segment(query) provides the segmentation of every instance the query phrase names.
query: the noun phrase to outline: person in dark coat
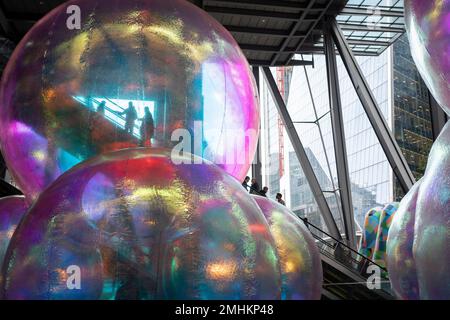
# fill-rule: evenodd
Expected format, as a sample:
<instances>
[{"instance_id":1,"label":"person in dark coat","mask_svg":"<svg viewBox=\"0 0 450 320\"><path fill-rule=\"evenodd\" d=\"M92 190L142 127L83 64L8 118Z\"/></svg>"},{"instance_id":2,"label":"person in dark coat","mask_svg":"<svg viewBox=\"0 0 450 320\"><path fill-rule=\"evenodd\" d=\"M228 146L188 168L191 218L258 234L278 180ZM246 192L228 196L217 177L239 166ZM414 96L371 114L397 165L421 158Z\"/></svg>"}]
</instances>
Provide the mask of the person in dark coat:
<instances>
[{"instance_id":1,"label":"person in dark coat","mask_svg":"<svg viewBox=\"0 0 450 320\"><path fill-rule=\"evenodd\" d=\"M248 176L247 175L244 179L243 183L242 181L242 185L246 190L247 191L248 191L250 186L248 184L250 180L250 177Z\"/></svg>"},{"instance_id":2,"label":"person in dark coat","mask_svg":"<svg viewBox=\"0 0 450 320\"><path fill-rule=\"evenodd\" d=\"M249 190L250 194L254 194L259 195L259 185L256 179L254 177L251 181L250 192Z\"/></svg>"},{"instance_id":3,"label":"person in dark coat","mask_svg":"<svg viewBox=\"0 0 450 320\"><path fill-rule=\"evenodd\" d=\"M145 117L138 119L143 121L142 122L140 129L141 139L141 146L146 146L147 142L151 147L151 139L153 138L154 134L154 122L153 117L150 111L149 107L145 107L144 112L144 116Z\"/></svg>"},{"instance_id":4,"label":"person in dark coat","mask_svg":"<svg viewBox=\"0 0 450 320\"><path fill-rule=\"evenodd\" d=\"M117 114L121 115L125 115L125 132L133 134L134 127L136 119L138 118L137 113L137 112L131 101L130 100L128 108L122 112L118 112Z\"/></svg>"},{"instance_id":5,"label":"person in dark coat","mask_svg":"<svg viewBox=\"0 0 450 320\"><path fill-rule=\"evenodd\" d=\"M284 200L282 199L282 195L281 193L277 193L276 196L276 201L281 204L285 206L286 205Z\"/></svg>"},{"instance_id":6,"label":"person in dark coat","mask_svg":"<svg viewBox=\"0 0 450 320\"><path fill-rule=\"evenodd\" d=\"M267 197L268 187L265 186L262 190L259 191L259 194L264 197Z\"/></svg>"}]
</instances>

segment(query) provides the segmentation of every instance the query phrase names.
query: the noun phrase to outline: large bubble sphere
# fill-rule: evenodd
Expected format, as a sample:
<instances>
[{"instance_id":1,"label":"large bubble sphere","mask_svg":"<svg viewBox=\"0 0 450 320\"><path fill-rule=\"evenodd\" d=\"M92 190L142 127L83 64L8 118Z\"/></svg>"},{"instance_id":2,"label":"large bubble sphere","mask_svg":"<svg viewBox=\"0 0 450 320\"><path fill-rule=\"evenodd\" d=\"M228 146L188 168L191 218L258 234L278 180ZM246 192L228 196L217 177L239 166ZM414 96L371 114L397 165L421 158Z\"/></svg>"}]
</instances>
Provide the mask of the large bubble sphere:
<instances>
[{"instance_id":1,"label":"large bubble sphere","mask_svg":"<svg viewBox=\"0 0 450 320\"><path fill-rule=\"evenodd\" d=\"M450 116L450 27L450 2L439 0L405 0L405 21L411 47L411 52L420 73L434 97Z\"/></svg>"},{"instance_id":2,"label":"large bubble sphere","mask_svg":"<svg viewBox=\"0 0 450 320\"><path fill-rule=\"evenodd\" d=\"M253 196L266 218L275 241L279 258L282 278L282 287L281 291L282 299L291 300L312 300L320 299L321 295L323 278L322 265L319 251L314 239L302 220L284 206L264 197L258 196Z\"/></svg>"},{"instance_id":3,"label":"large bubble sphere","mask_svg":"<svg viewBox=\"0 0 450 320\"><path fill-rule=\"evenodd\" d=\"M25 200L25 196L7 196L9 197L0 198L0 269L2 265L4 257L11 239L17 226L27 210L28 206ZM2 276L0 272L0 285L2 282Z\"/></svg>"},{"instance_id":4,"label":"large bubble sphere","mask_svg":"<svg viewBox=\"0 0 450 320\"><path fill-rule=\"evenodd\" d=\"M392 289L398 298L407 300L419 298L419 289L417 279L417 272L413 255L414 231L416 205L420 182L417 182L403 199L389 231L387 245L387 255L386 260Z\"/></svg>"},{"instance_id":5,"label":"large bubble sphere","mask_svg":"<svg viewBox=\"0 0 450 320\"><path fill-rule=\"evenodd\" d=\"M246 59L230 33L206 12L185 0L72 0L58 7L49 13L30 30L17 47L4 71L0 91L0 136L2 152L17 183L31 200L61 174L76 164L104 152L139 146L178 147L218 164L227 172L239 179L245 176L255 152L259 127L259 111L255 82ZM81 14L78 22L77 11Z\"/></svg>"},{"instance_id":6,"label":"large bubble sphere","mask_svg":"<svg viewBox=\"0 0 450 320\"><path fill-rule=\"evenodd\" d=\"M387 266L394 289L399 297L405 299L450 299L450 178L450 121L446 125L433 146L429 157L425 175L402 201L393 221L389 232L387 244Z\"/></svg>"},{"instance_id":7,"label":"large bubble sphere","mask_svg":"<svg viewBox=\"0 0 450 320\"><path fill-rule=\"evenodd\" d=\"M6 282L2 290L5 299L279 299L281 283L276 247L265 218L255 202L235 179L212 163L190 164L191 157L169 157L169 153L148 148L124 150L106 154L87 161L69 170L44 191L22 221L12 239L3 270Z\"/></svg>"}]
</instances>

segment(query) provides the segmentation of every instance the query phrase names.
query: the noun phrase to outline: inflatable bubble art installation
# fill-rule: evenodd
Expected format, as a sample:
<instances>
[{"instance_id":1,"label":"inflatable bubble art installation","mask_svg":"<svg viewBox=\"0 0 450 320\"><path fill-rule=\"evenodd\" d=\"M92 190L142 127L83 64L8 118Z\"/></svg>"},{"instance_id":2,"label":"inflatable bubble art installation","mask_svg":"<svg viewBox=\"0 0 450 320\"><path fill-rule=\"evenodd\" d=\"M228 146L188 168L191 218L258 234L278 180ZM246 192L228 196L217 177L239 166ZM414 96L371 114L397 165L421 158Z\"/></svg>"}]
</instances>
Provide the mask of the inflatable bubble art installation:
<instances>
[{"instance_id":1,"label":"inflatable bubble art installation","mask_svg":"<svg viewBox=\"0 0 450 320\"><path fill-rule=\"evenodd\" d=\"M69 170L44 191L17 228L5 257L1 293L3 299L281 299L319 299L322 275L318 250L305 228L295 226L295 216L284 222L285 227L292 225L290 233L281 239L271 229L257 203L235 179L213 163L191 164L192 157L174 156L165 151L149 148L140 148L118 151L91 159ZM292 254L292 262L280 259L283 248ZM296 275L282 278L287 265L295 269ZM274 213L271 221L278 221L276 227L279 233L279 219ZM81 275L81 284L74 280L76 274ZM309 287L315 291L305 293Z\"/></svg>"},{"instance_id":2,"label":"inflatable bubble art installation","mask_svg":"<svg viewBox=\"0 0 450 320\"><path fill-rule=\"evenodd\" d=\"M387 243L387 266L393 290L400 299L450 299L450 135L450 123L446 124L432 148L424 177L409 192L402 201L390 228ZM450 47L450 31L449 27L450 1L426 0L405 0L405 18L407 30L411 45L411 51L418 68L430 91L446 112L450 115L450 61L449 57Z\"/></svg>"},{"instance_id":3,"label":"inflatable bubble art installation","mask_svg":"<svg viewBox=\"0 0 450 320\"><path fill-rule=\"evenodd\" d=\"M9 169L25 196L17 214L2 213L0 299L319 299L322 277L318 250L296 217L282 212L289 219L282 225L291 232L280 238L278 212L265 217L257 203L238 182L248 171L255 152L259 127L259 111L255 83L246 59L231 35L215 20L199 8L184 0L72 0L54 9L30 30L15 50L3 74L0 91L0 145ZM79 8L82 15L80 28L68 28L68 8ZM30 208L16 226L29 204ZM292 260L284 255L289 250Z\"/></svg>"},{"instance_id":4,"label":"inflatable bubble art installation","mask_svg":"<svg viewBox=\"0 0 450 320\"><path fill-rule=\"evenodd\" d=\"M246 58L229 32L217 21L195 5L183 0L72 0L56 8L39 21L25 36L15 50L4 71L0 91L0 142L3 155L15 181L30 201L36 199L40 192L64 172L78 163L104 152L142 146L153 146L171 148L182 140L185 149L220 166L240 181L245 176L255 153L259 128L259 110L255 82ZM66 10L70 8L79 8L81 14L80 29L67 27L73 22Z\"/></svg>"}]
</instances>

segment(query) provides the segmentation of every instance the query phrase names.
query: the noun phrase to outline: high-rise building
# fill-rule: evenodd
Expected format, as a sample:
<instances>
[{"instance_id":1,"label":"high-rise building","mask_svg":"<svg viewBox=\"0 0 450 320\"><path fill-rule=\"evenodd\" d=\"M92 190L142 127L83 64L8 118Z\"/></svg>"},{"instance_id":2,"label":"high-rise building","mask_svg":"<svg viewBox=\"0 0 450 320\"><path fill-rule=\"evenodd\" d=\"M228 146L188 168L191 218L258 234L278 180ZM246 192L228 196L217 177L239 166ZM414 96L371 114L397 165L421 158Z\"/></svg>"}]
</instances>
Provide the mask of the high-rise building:
<instances>
[{"instance_id":1,"label":"high-rise building","mask_svg":"<svg viewBox=\"0 0 450 320\"><path fill-rule=\"evenodd\" d=\"M430 107L430 94L416 67L411 55L407 36L405 34L393 45L394 105L394 131L396 139L416 179L420 179L424 174L429 153L433 142L433 138ZM404 192L396 182L394 192L394 198L398 200L404 196Z\"/></svg>"}]
</instances>

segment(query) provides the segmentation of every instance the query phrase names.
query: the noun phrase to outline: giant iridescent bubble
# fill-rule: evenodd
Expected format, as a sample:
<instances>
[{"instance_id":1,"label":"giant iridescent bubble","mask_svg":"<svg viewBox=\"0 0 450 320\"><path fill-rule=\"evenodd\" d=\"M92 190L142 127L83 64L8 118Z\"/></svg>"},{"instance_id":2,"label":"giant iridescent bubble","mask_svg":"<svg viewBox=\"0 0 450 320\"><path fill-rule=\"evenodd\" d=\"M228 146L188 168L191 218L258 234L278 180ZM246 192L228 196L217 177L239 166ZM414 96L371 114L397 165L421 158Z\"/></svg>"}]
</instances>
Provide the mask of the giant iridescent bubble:
<instances>
[{"instance_id":1,"label":"giant iridescent bubble","mask_svg":"<svg viewBox=\"0 0 450 320\"><path fill-rule=\"evenodd\" d=\"M284 206L264 197L258 196L253 196L266 218L275 241L279 258L282 278L282 286L281 291L282 299L293 300L303 300L320 299L321 295L323 278L321 260L319 251L314 239L311 234L302 221Z\"/></svg>"},{"instance_id":2,"label":"giant iridescent bubble","mask_svg":"<svg viewBox=\"0 0 450 320\"><path fill-rule=\"evenodd\" d=\"M210 163L190 164L191 157L176 156L171 158L163 151L145 148L123 150L103 155L87 161L69 170L44 191L22 221L12 239L3 270L6 279L2 292L5 299L279 299L281 283L278 258L275 244L264 216L254 201L236 180L218 167Z\"/></svg>"},{"instance_id":3,"label":"giant iridescent bubble","mask_svg":"<svg viewBox=\"0 0 450 320\"><path fill-rule=\"evenodd\" d=\"M79 162L104 152L139 146L178 147L216 163L239 180L245 176L255 151L259 125L259 111L254 80L245 57L229 32L208 14L185 0L72 0L51 11L30 30L17 47L4 72L0 92L0 136L2 152L17 183L26 195L33 199L61 174ZM81 14L80 29L76 29L78 7ZM130 101L137 114L128 109Z\"/></svg>"},{"instance_id":4,"label":"giant iridescent bubble","mask_svg":"<svg viewBox=\"0 0 450 320\"><path fill-rule=\"evenodd\" d=\"M450 115L450 12L450 2L441 0L405 0L405 21L411 47L411 52L415 62L422 77L433 95L446 112Z\"/></svg>"},{"instance_id":5,"label":"giant iridescent bubble","mask_svg":"<svg viewBox=\"0 0 450 320\"><path fill-rule=\"evenodd\" d=\"M11 239L16 228L25 213L28 208L26 201L24 196L7 196L9 197L0 198L0 268L1 268L5 254ZM0 272L0 285L2 281L2 276Z\"/></svg>"},{"instance_id":6,"label":"giant iridescent bubble","mask_svg":"<svg viewBox=\"0 0 450 320\"><path fill-rule=\"evenodd\" d=\"M387 244L387 266L393 287L398 297L404 299L450 299L450 163L450 121L445 127L433 146L429 157L425 175L421 180L408 194L401 202L398 212L395 216L389 232Z\"/></svg>"},{"instance_id":7,"label":"giant iridescent bubble","mask_svg":"<svg viewBox=\"0 0 450 320\"><path fill-rule=\"evenodd\" d=\"M387 244L387 255L386 260L392 289L398 298L405 299L419 299L419 290L415 260L413 256L414 232L416 205L420 183L418 181L403 199L392 224L389 232Z\"/></svg>"}]
</instances>

